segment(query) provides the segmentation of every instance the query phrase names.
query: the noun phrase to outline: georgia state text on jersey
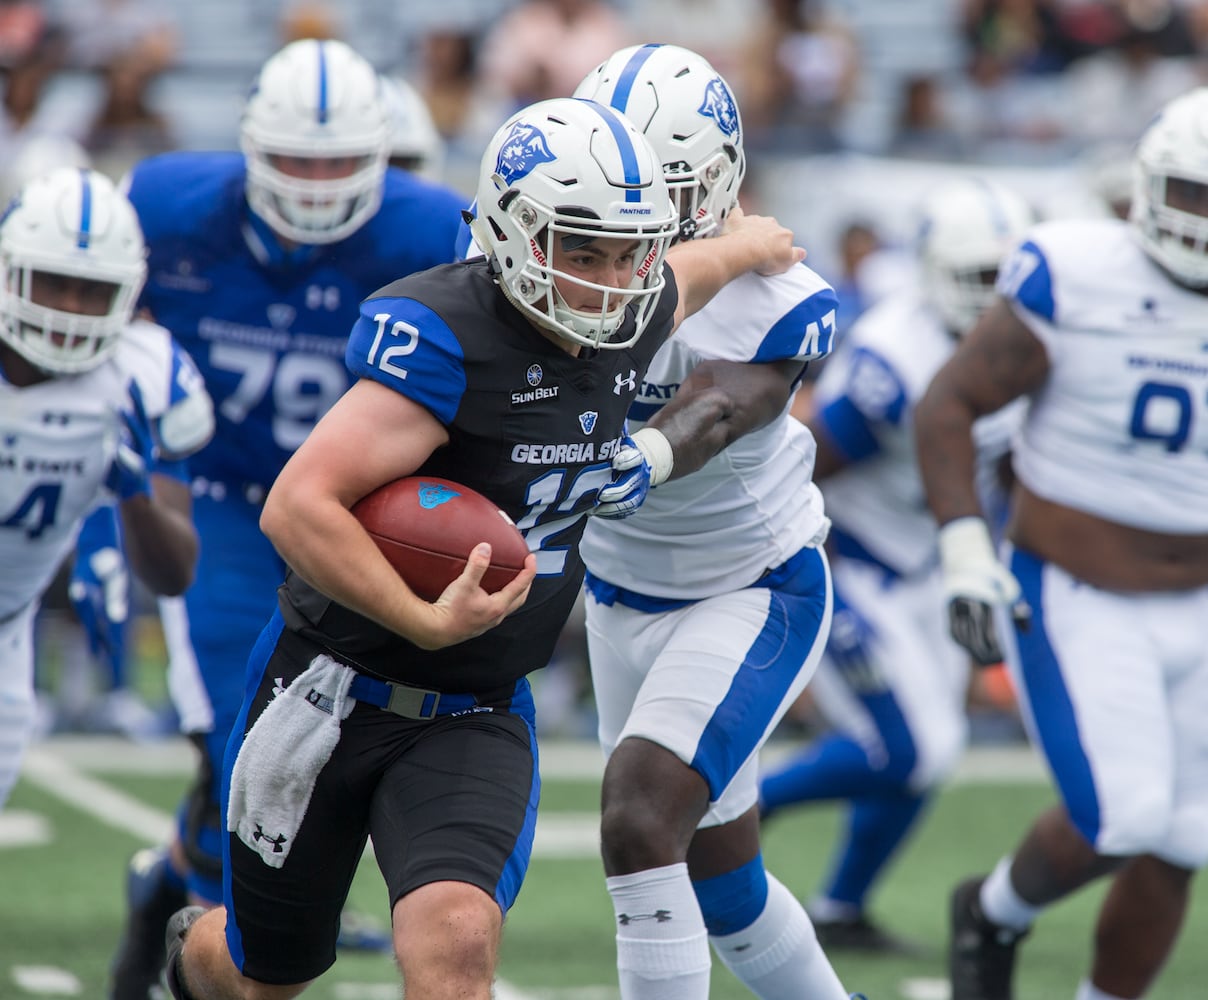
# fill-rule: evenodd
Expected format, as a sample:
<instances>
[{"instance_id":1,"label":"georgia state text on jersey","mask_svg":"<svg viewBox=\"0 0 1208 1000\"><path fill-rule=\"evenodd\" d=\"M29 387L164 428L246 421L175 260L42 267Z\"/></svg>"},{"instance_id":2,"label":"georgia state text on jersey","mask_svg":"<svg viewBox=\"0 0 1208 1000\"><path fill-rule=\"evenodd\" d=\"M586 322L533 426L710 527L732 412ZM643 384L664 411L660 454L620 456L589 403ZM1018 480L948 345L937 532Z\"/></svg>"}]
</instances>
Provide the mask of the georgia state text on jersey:
<instances>
[{"instance_id":1,"label":"georgia state text on jersey","mask_svg":"<svg viewBox=\"0 0 1208 1000\"><path fill-rule=\"evenodd\" d=\"M281 596L285 620L359 666L395 680L448 692L481 692L510 687L520 676L545 665L578 593L584 571L577 547L598 489L612 479L611 459L621 440L625 418L651 357L669 334L678 297L670 269L664 268L666 284L648 328L629 349L585 351L576 358L542 335L500 292L483 257L404 278L366 300L348 343L347 362L354 375L378 381L422 405L447 427L450 439L416 472L455 480L486 495L513 518L537 558L538 574L524 607L481 636L443 650L425 651L317 593L291 572ZM633 329L632 306L621 327L621 339Z\"/></svg>"},{"instance_id":2,"label":"georgia state text on jersey","mask_svg":"<svg viewBox=\"0 0 1208 1000\"><path fill-rule=\"evenodd\" d=\"M1018 316L1046 346L1051 367L1045 386L1034 398L1013 458L1018 477L1036 496L1138 529L1177 534L1208 534L1208 297L1178 285L1145 254L1127 222L1069 219L1040 224L1002 266L997 289L1011 301Z\"/></svg>"},{"instance_id":3,"label":"georgia state text on jersey","mask_svg":"<svg viewBox=\"0 0 1208 1000\"><path fill-rule=\"evenodd\" d=\"M650 596L696 600L748 586L766 570L796 553L825 527L822 498L811 480L815 447L811 434L799 421L777 419L735 441L689 477L664 483L651 491L637 514L621 521L591 521L583 537L583 557L593 576ZM832 347L837 299L832 289L812 270L802 265L771 277L748 273L727 284L703 310L686 319L677 333L654 357L628 416L633 431L671 401L684 378L703 361L768 362L796 359L807 362L827 355Z\"/></svg>"},{"instance_id":4,"label":"georgia state text on jersey","mask_svg":"<svg viewBox=\"0 0 1208 1000\"><path fill-rule=\"evenodd\" d=\"M937 372L958 345L935 307L915 290L904 290L881 301L858 319L826 366L814 389L815 408L829 444L851 463L826 478L823 488L832 522L832 541L839 553L857 554L907 577L933 568L937 558L937 526L928 508L918 468L913 422L913 409ZM1025 404L1022 400L975 422L974 433L978 451L978 485L989 518L999 520L1005 493L996 483L997 460L1009 451L1011 435L1020 422Z\"/></svg>"},{"instance_id":5,"label":"georgia state text on jersey","mask_svg":"<svg viewBox=\"0 0 1208 1000\"><path fill-rule=\"evenodd\" d=\"M246 209L244 160L239 154L173 153L145 160L132 172L128 195L139 215L150 251L147 282L140 301L193 355L215 404L220 428L214 442L190 464L197 483L216 483L248 493L248 483L267 488L317 421L351 384L343 362L345 342L359 302L367 295L400 276L452 260L462 200L451 191L393 169L387 171L381 208L363 227L338 243L283 251L265 224Z\"/></svg>"},{"instance_id":6,"label":"georgia state text on jersey","mask_svg":"<svg viewBox=\"0 0 1208 1000\"><path fill-rule=\"evenodd\" d=\"M199 372L163 328L137 319L123 332L115 354L97 367L78 375L61 376L20 389L0 378L0 567L0 620L7 618L39 598L74 545L81 520L99 501L109 498L103 485L120 439L120 411L132 408L127 386L136 379L162 449L178 460L203 446L213 432L213 417Z\"/></svg>"}]
</instances>

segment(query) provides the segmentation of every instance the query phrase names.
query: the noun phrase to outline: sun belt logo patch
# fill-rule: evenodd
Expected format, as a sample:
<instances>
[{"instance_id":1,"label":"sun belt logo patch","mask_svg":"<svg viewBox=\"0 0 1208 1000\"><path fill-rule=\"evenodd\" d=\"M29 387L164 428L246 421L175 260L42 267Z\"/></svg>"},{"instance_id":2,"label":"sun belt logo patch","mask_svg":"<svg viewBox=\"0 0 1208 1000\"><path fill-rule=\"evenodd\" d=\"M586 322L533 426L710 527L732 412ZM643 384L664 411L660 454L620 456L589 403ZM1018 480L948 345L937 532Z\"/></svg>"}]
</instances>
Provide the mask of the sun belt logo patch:
<instances>
[{"instance_id":1,"label":"sun belt logo patch","mask_svg":"<svg viewBox=\"0 0 1208 1000\"><path fill-rule=\"evenodd\" d=\"M734 138L739 131L739 121L737 107L732 95L719 77L715 77L706 86L703 102L697 113L715 121L720 129L727 137Z\"/></svg>"},{"instance_id":2,"label":"sun belt logo patch","mask_svg":"<svg viewBox=\"0 0 1208 1000\"><path fill-rule=\"evenodd\" d=\"M421 483L418 492L420 506L424 509L432 509L461 495L444 484L430 483Z\"/></svg>"},{"instance_id":3,"label":"sun belt logo patch","mask_svg":"<svg viewBox=\"0 0 1208 1000\"><path fill-rule=\"evenodd\" d=\"M546 137L536 126L517 121L501 145L496 162L495 171L509 187L514 181L524 177L540 164L552 161L556 158L550 149Z\"/></svg>"}]
</instances>

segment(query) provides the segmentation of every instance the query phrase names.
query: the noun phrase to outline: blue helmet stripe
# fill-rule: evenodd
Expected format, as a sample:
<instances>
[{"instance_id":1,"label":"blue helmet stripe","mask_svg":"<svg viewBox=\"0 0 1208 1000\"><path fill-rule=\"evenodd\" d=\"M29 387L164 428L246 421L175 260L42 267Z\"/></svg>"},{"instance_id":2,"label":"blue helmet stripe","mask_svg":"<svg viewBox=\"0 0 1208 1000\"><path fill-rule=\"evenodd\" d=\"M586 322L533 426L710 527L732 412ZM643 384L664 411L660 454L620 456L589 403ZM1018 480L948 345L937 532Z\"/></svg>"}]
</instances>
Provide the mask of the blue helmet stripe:
<instances>
[{"instance_id":1,"label":"blue helmet stripe","mask_svg":"<svg viewBox=\"0 0 1208 1000\"><path fill-rule=\"evenodd\" d=\"M617 113L593 101L586 101L595 108L608 126L617 145L621 159L625 182L628 186L625 195L626 202L637 202L642 200L642 193L639 187L642 182L637 156L630 137Z\"/></svg>"},{"instance_id":2,"label":"blue helmet stripe","mask_svg":"<svg viewBox=\"0 0 1208 1000\"><path fill-rule=\"evenodd\" d=\"M92 193L89 175L87 169L80 169L81 183L81 214L77 246L81 249L88 249L90 242L90 235L92 204Z\"/></svg>"},{"instance_id":3,"label":"blue helmet stripe","mask_svg":"<svg viewBox=\"0 0 1208 1000\"><path fill-rule=\"evenodd\" d=\"M319 124L326 124L328 117L328 76L326 60L326 47L321 41L318 46L318 96L317 116Z\"/></svg>"},{"instance_id":4,"label":"blue helmet stripe","mask_svg":"<svg viewBox=\"0 0 1208 1000\"><path fill-rule=\"evenodd\" d=\"M656 44L646 44L637 49L632 55L619 76L610 103L611 107L623 113L626 111L634 83L641 68L648 59L660 45Z\"/></svg>"}]
</instances>

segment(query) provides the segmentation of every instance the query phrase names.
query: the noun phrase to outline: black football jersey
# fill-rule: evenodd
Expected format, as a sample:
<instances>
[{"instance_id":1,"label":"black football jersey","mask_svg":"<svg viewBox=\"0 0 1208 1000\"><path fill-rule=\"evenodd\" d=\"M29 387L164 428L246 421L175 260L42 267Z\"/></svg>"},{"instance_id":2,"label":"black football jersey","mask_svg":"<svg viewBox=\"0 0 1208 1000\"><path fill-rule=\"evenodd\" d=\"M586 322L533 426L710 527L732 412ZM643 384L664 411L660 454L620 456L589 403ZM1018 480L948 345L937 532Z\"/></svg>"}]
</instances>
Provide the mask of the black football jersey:
<instances>
[{"instance_id":1,"label":"black football jersey","mask_svg":"<svg viewBox=\"0 0 1208 1000\"><path fill-rule=\"evenodd\" d=\"M577 547L598 490L612 479L611 461L624 433L625 417L653 355L669 336L678 296L670 268L663 269L667 283L650 324L636 344L625 350L584 350L575 358L540 334L496 286L485 258L438 267L398 280L365 300L348 344L345 361L354 376L373 379L427 407L447 428L450 440L416 472L457 481L486 495L513 518L538 560L538 574L525 605L494 629L463 644L428 652L320 594L291 572L280 594L286 622L330 648L338 657L388 679L443 691L480 693L509 687L518 678L546 664L578 594L584 570Z\"/></svg>"}]
</instances>

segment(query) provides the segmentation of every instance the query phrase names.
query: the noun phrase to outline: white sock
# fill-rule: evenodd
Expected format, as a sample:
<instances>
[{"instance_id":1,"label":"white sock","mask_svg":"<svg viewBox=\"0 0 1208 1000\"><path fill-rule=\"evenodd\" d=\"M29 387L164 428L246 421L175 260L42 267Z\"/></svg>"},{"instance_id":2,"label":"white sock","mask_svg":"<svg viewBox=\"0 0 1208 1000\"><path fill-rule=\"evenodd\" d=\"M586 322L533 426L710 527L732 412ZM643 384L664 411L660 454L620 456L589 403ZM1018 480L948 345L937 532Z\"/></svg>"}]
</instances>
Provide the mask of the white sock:
<instances>
[{"instance_id":1,"label":"white sock","mask_svg":"<svg viewBox=\"0 0 1208 1000\"><path fill-rule=\"evenodd\" d=\"M743 984L762 1000L800 1000L803 996L815 1000L848 1000L848 995L819 944L807 911L787 888L768 872L768 894L765 908L752 924L738 932L710 939L720 959Z\"/></svg>"},{"instance_id":2,"label":"white sock","mask_svg":"<svg viewBox=\"0 0 1208 1000\"><path fill-rule=\"evenodd\" d=\"M35 719L35 703L32 697L23 695L12 698L0 690L0 808L4 805L18 779L22 760L33 731Z\"/></svg>"},{"instance_id":3,"label":"white sock","mask_svg":"<svg viewBox=\"0 0 1208 1000\"><path fill-rule=\"evenodd\" d=\"M622 1000L708 1000L711 960L706 929L685 863L607 878L606 885L612 898L617 921L617 965Z\"/></svg>"},{"instance_id":4,"label":"white sock","mask_svg":"<svg viewBox=\"0 0 1208 1000\"><path fill-rule=\"evenodd\" d=\"M990 922L1019 931L1026 931L1042 911L1043 907L1029 904L1018 895L1010 879L1011 858L1003 858L984 882L980 892L979 901L983 914Z\"/></svg>"},{"instance_id":5,"label":"white sock","mask_svg":"<svg viewBox=\"0 0 1208 1000\"><path fill-rule=\"evenodd\" d=\"M1075 1000L1129 1000L1129 998L1123 998L1107 993L1096 988L1087 980L1082 980L1079 985L1075 995Z\"/></svg>"}]
</instances>

